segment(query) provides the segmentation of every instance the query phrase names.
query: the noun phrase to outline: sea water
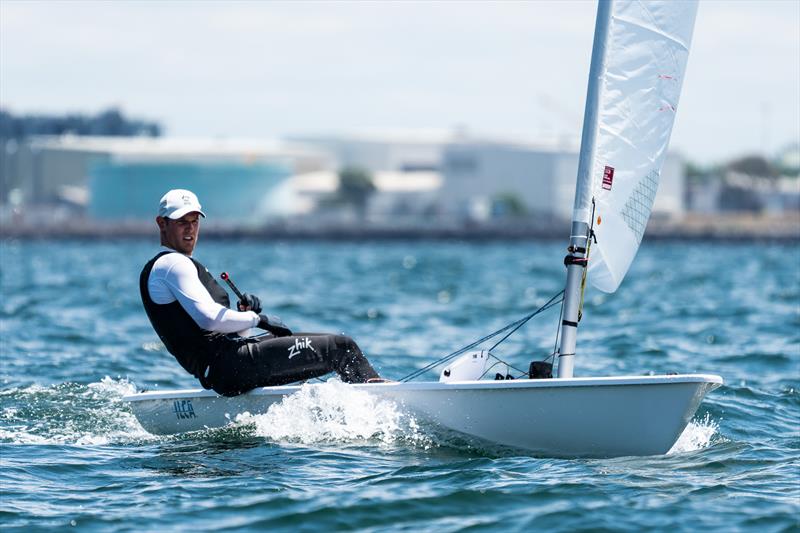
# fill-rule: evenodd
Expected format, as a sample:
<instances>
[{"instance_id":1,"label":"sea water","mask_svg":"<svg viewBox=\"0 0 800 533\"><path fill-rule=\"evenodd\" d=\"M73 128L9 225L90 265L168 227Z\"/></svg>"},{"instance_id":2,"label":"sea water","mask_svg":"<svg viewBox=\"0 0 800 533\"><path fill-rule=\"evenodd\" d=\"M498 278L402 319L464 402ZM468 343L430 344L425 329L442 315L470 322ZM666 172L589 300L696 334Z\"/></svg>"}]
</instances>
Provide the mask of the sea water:
<instances>
[{"instance_id":1,"label":"sea water","mask_svg":"<svg viewBox=\"0 0 800 533\"><path fill-rule=\"evenodd\" d=\"M796 244L644 243L627 279L613 296L588 289L575 364L578 376L690 372L721 374L726 384L709 395L673 449L664 456L587 459L541 458L524 451L480 444L421 422L390 401L373 398L333 380L303 389L261 415L241 415L226 428L173 436L153 436L140 426L121 396L143 389L162 390L197 386L158 341L138 299L138 275L143 264L157 252L155 241L118 241L4 241L0 252L0 527L33 530L60 527L102 531L205 530L407 531L510 530L648 530L787 531L800 529L800 251ZM355 338L383 377L398 378L535 310L564 286L564 242L509 241L490 243L436 242L226 242L201 240L195 256L215 273L227 270L242 289L259 295L266 308L295 329L343 332ZM518 369L552 354L559 311L555 309L534 319L494 351Z\"/></svg>"}]
</instances>

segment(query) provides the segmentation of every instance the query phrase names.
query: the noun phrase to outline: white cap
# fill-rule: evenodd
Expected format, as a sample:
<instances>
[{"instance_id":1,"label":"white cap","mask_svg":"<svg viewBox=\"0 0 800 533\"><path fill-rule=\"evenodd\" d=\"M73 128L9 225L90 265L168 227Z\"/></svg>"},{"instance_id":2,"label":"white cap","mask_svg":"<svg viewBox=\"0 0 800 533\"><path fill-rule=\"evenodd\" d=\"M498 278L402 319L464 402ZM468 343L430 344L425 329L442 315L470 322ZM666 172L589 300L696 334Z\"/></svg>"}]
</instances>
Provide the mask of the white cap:
<instances>
[{"instance_id":1,"label":"white cap","mask_svg":"<svg viewBox=\"0 0 800 533\"><path fill-rule=\"evenodd\" d=\"M158 216L173 219L178 219L191 212L197 212L205 218L205 214L201 211L201 206L196 195L189 190L181 189L174 189L169 191L161 198L159 207Z\"/></svg>"}]
</instances>

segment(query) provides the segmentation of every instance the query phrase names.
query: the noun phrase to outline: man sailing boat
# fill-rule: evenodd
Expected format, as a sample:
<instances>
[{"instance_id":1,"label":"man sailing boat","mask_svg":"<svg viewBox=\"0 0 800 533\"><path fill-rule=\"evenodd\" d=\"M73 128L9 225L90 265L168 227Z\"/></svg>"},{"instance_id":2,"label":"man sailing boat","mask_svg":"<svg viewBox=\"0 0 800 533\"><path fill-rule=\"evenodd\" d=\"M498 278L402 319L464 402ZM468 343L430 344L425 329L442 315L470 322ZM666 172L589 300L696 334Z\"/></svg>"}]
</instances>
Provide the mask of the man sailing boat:
<instances>
[{"instance_id":1,"label":"man sailing boat","mask_svg":"<svg viewBox=\"0 0 800 533\"><path fill-rule=\"evenodd\" d=\"M342 335L311 333L294 333L277 317L263 314L259 297L245 293L236 310L231 309L228 295L204 266L192 257L199 235L200 219L205 217L196 195L189 190L175 189L166 193L161 199L156 220L159 229L162 249L144 266L140 276L141 298L150 321L163 343L184 369L197 378L203 387L226 396L241 394L257 387L282 385L321 376L335 370L344 382L356 383L382 381L352 338ZM253 326L264 330L269 334L249 338L239 335Z\"/></svg>"}]
</instances>

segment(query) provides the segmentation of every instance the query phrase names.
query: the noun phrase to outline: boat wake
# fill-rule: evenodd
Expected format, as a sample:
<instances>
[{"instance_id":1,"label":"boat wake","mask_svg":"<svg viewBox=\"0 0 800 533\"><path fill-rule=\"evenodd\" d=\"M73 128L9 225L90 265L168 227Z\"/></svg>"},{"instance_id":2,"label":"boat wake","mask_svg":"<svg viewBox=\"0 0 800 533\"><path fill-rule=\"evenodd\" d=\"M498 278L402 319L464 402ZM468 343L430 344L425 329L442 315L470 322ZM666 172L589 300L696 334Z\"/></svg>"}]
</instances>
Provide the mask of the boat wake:
<instances>
[{"instance_id":1,"label":"boat wake","mask_svg":"<svg viewBox=\"0 0 800 533\"><path fill-rule=\"evenodd\" d=\"M185 434L181 436L156 436L144 430L121 398L136 392L136 385L127 380L105 377L101 381L89 384L64 383L47 386L33 385L0 391L0 443L23 445L63 445L94 446L149 443L188 438L242 438L261 437L273 442L320 443L356 443L409 444L426 447L433 446L433 440L422 431L415 419L392 402L349 387L337 379L318 384L307 384L296 393L275 404L264 414L240 414L226 427Z\"/></svg>"},{"instance_id":2,"label":"boat wake","mask_svg":"<svg viewBox=\"0 0 800 533\"><path fill-rule=\"evenodd\" d=\"M244 413L236 417L236 423L254 426L255 435L274 441L295 442L304 444L341 442L377 442L385 444L409 444L426 447L433 445L431 438L422 430L416 419L393 402L353 388L337 379L331 379L324 383L303 385L299 391L286 397L281 401L271 406L265 414Z\"/></svg>"},{"instance_id":3,"label":"boat wake","mask_svg":"<svg viewBox=\"0 0 800 533\"><path fill-rule=\"evenodd\" d=\"M65 383L49 386L33 385L22 388L13 388L0 391L0 443L21 444L89 445L101 445L150 441L157 439L145 431L128 408L122 404L122 396L136 392L134 384L127 380L105 377L99 382L88 384Z\"/></svg>"}]
</instances>

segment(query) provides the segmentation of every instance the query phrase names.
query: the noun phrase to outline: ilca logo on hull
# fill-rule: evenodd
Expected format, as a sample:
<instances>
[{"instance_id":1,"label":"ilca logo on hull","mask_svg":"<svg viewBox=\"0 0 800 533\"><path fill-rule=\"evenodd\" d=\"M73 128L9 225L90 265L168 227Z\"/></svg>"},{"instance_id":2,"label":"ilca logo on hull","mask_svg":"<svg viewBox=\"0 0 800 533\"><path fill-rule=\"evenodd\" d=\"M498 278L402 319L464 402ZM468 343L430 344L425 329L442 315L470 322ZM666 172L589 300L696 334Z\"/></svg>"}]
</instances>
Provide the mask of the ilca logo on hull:
<instances>
[{"instance_id":1,"label":"ilca logo on hull","mask_svg":"<svg viewBox=\"0 0 800 533\"><path fill-rule=\"evenodd\" d=\"M177 400L173 402L173 411L178 419L182 419L197 418L192 405L191 400Z\"/></svg>"},{"instance_id":2,"label":"ilca logo on hull","mask_svg":"<svg viewBox=\"0 0 800 533\"><path fill-rule=\"evenodd\" d=\"M300 351L304 349L312 349L311 340L307 337L301 338L295 339L294 345L288 348L289 354L288 358L290 359L300 354Z\"/></svg>"}]
</instances>

